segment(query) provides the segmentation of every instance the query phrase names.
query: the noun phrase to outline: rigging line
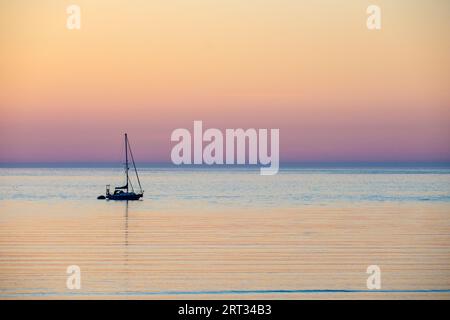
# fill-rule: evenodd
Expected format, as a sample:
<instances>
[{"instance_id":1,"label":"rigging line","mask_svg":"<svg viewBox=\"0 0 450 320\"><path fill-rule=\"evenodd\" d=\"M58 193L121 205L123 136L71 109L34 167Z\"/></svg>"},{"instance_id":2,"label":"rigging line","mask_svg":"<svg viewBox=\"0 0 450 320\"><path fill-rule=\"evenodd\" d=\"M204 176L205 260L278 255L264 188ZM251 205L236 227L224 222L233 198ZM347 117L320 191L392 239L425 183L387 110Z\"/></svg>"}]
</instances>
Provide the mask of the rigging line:
<instances>
[{"instance_id":1,"label":"rigging line","mask_svg":"<svg viewBox=\"0 0 450 320\"><path fill-rule=\"evenodd\" d=\"M130 142L129 143L129 139L127 142L128 142L129 149L132 161L135 171L135 172L139 186L139 187L142 193L142 189L139 177L137 171L133 155Z\"/></svg>"},{"instance_id":2,"label":"rigging line","mask_svg":"<svg viewBox=\"0 0 450 320\"><path fill-rule=\"evenodd\" d=\"M134 188L131 180L129 176L127 183L128 185L128 181L131 187L132 192L134 192Z\"/></svg>"},{"instance_id":3,"label":"rigging line","mask_svg":"<svg viewBox=\"0 0 450 320\"><path fill-rule=\"evenodd\" d=\"M120 153L121 155L121 161L124 169L125 177L125 184L120 184L123 185L123 188L127 188L128 186L128 176L127 172L128 170L127 157L127 153L126 144L125 146L125 154L123 151L123 146L120 147L121 151ZM125 136L125 144L127 140Z\"/></svg>"}]
</instances>

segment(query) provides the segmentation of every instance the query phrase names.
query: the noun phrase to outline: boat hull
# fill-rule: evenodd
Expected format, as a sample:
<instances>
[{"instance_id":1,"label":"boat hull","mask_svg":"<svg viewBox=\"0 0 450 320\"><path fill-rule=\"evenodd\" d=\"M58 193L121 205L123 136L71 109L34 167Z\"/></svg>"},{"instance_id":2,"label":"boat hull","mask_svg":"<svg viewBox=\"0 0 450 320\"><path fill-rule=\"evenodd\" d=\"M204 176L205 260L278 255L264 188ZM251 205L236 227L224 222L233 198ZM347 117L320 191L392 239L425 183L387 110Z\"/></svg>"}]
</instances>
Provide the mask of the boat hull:
<instances>
[{"instance_id":1,"label":"boat hull","mask_svg":"<svg viewBox=\"0 0 450 320\"><path fill-rule=\"evenodd\" d=\"M108 195L107 194L106 199L111 200L138 200L143 197L143 194L137 194L133 192L128 192L130 193L112 194Z\"/></svg>"}]
</instances>

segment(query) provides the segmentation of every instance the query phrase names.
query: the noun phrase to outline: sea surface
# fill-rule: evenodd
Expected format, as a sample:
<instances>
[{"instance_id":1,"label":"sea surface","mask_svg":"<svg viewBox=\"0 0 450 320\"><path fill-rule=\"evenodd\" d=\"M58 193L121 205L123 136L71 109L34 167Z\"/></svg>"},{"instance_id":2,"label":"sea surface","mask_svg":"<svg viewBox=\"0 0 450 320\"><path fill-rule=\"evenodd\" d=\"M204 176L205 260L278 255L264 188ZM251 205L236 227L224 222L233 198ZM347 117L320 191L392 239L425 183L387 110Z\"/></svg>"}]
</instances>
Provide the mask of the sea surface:
<instances>
[{"instance_id":1,"label":"sea surface","mask_svg":"<svg viewBox=\"0 0 450 320\"><path fill-rule=\"evenodd\" d=\"M0 167L0 298L233 298L396 298L401 297L424 298L450 298L450 168L446 166L284 167L275 176L260 176L258 168L195 168L144 166L138 171L144 192L144 200L125 202L97 200L97 196L105 193L105 185L117 186L125 183L121 167ZM368 265L378 265L381 271L382 288L374 291L366 287ZM66 268L75 264L81 268L81 289L68 289Z\"/></svg>"}]
</instances>

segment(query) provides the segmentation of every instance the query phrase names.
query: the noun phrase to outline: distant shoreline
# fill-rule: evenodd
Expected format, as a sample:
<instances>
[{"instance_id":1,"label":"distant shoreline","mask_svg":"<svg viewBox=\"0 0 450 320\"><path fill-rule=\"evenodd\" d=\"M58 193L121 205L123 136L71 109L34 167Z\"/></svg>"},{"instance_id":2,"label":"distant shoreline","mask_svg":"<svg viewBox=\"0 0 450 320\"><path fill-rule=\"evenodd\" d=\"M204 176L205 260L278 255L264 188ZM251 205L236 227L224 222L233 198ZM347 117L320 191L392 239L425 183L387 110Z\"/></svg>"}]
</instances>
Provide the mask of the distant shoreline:
<instances>
[{"instance_id":1,"label":"distant shoreline","mask_svg":"<svg viewBox=\"0 0 450 320\"><path fill-rule=\"evenodd\" d=\"M314 169L329 169L352 168L438 168L450 168L450 161L437 161L435 162L287 162L279 164L281 169L297 168ZM4 162L0 164L0 168L122 168L123 164L114 162ZM236 168L255 169L260 167L253 165L175 165L171 163L151 162L143 162L137 163L140 168L163 168L186 169L207 169L219 170Z\"/></svg>"}]
</instances>

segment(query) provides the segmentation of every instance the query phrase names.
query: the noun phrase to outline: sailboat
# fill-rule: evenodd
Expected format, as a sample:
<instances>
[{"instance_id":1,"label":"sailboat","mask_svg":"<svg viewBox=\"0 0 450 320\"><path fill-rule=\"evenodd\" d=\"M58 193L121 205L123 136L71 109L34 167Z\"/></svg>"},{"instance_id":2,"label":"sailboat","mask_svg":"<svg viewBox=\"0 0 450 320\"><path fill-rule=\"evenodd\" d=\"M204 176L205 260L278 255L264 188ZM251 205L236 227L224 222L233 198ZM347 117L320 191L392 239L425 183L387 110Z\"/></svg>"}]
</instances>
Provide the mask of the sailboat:
<instances>
[{"instance_id":1,"label":"sailboat","mask_svg":"<svg viewBox=\"0 0 450 320\"><path fill-rule=\"evenodd\" d=\"M143 197L143 192L134 159L130 144L128 138L127 133L124 134L125 140L125 175L126 181L125 185L114 188L114 192L112 194L110 190L110 185L106 185L106 196L101 195L96 199L121 200L138 200ZM131 178L129 174L129 159L128 155L132 156L131 157L131 162L133 166L139 188L139 190L135 191L132 182Z\"/></svg>"}]
</instances>

